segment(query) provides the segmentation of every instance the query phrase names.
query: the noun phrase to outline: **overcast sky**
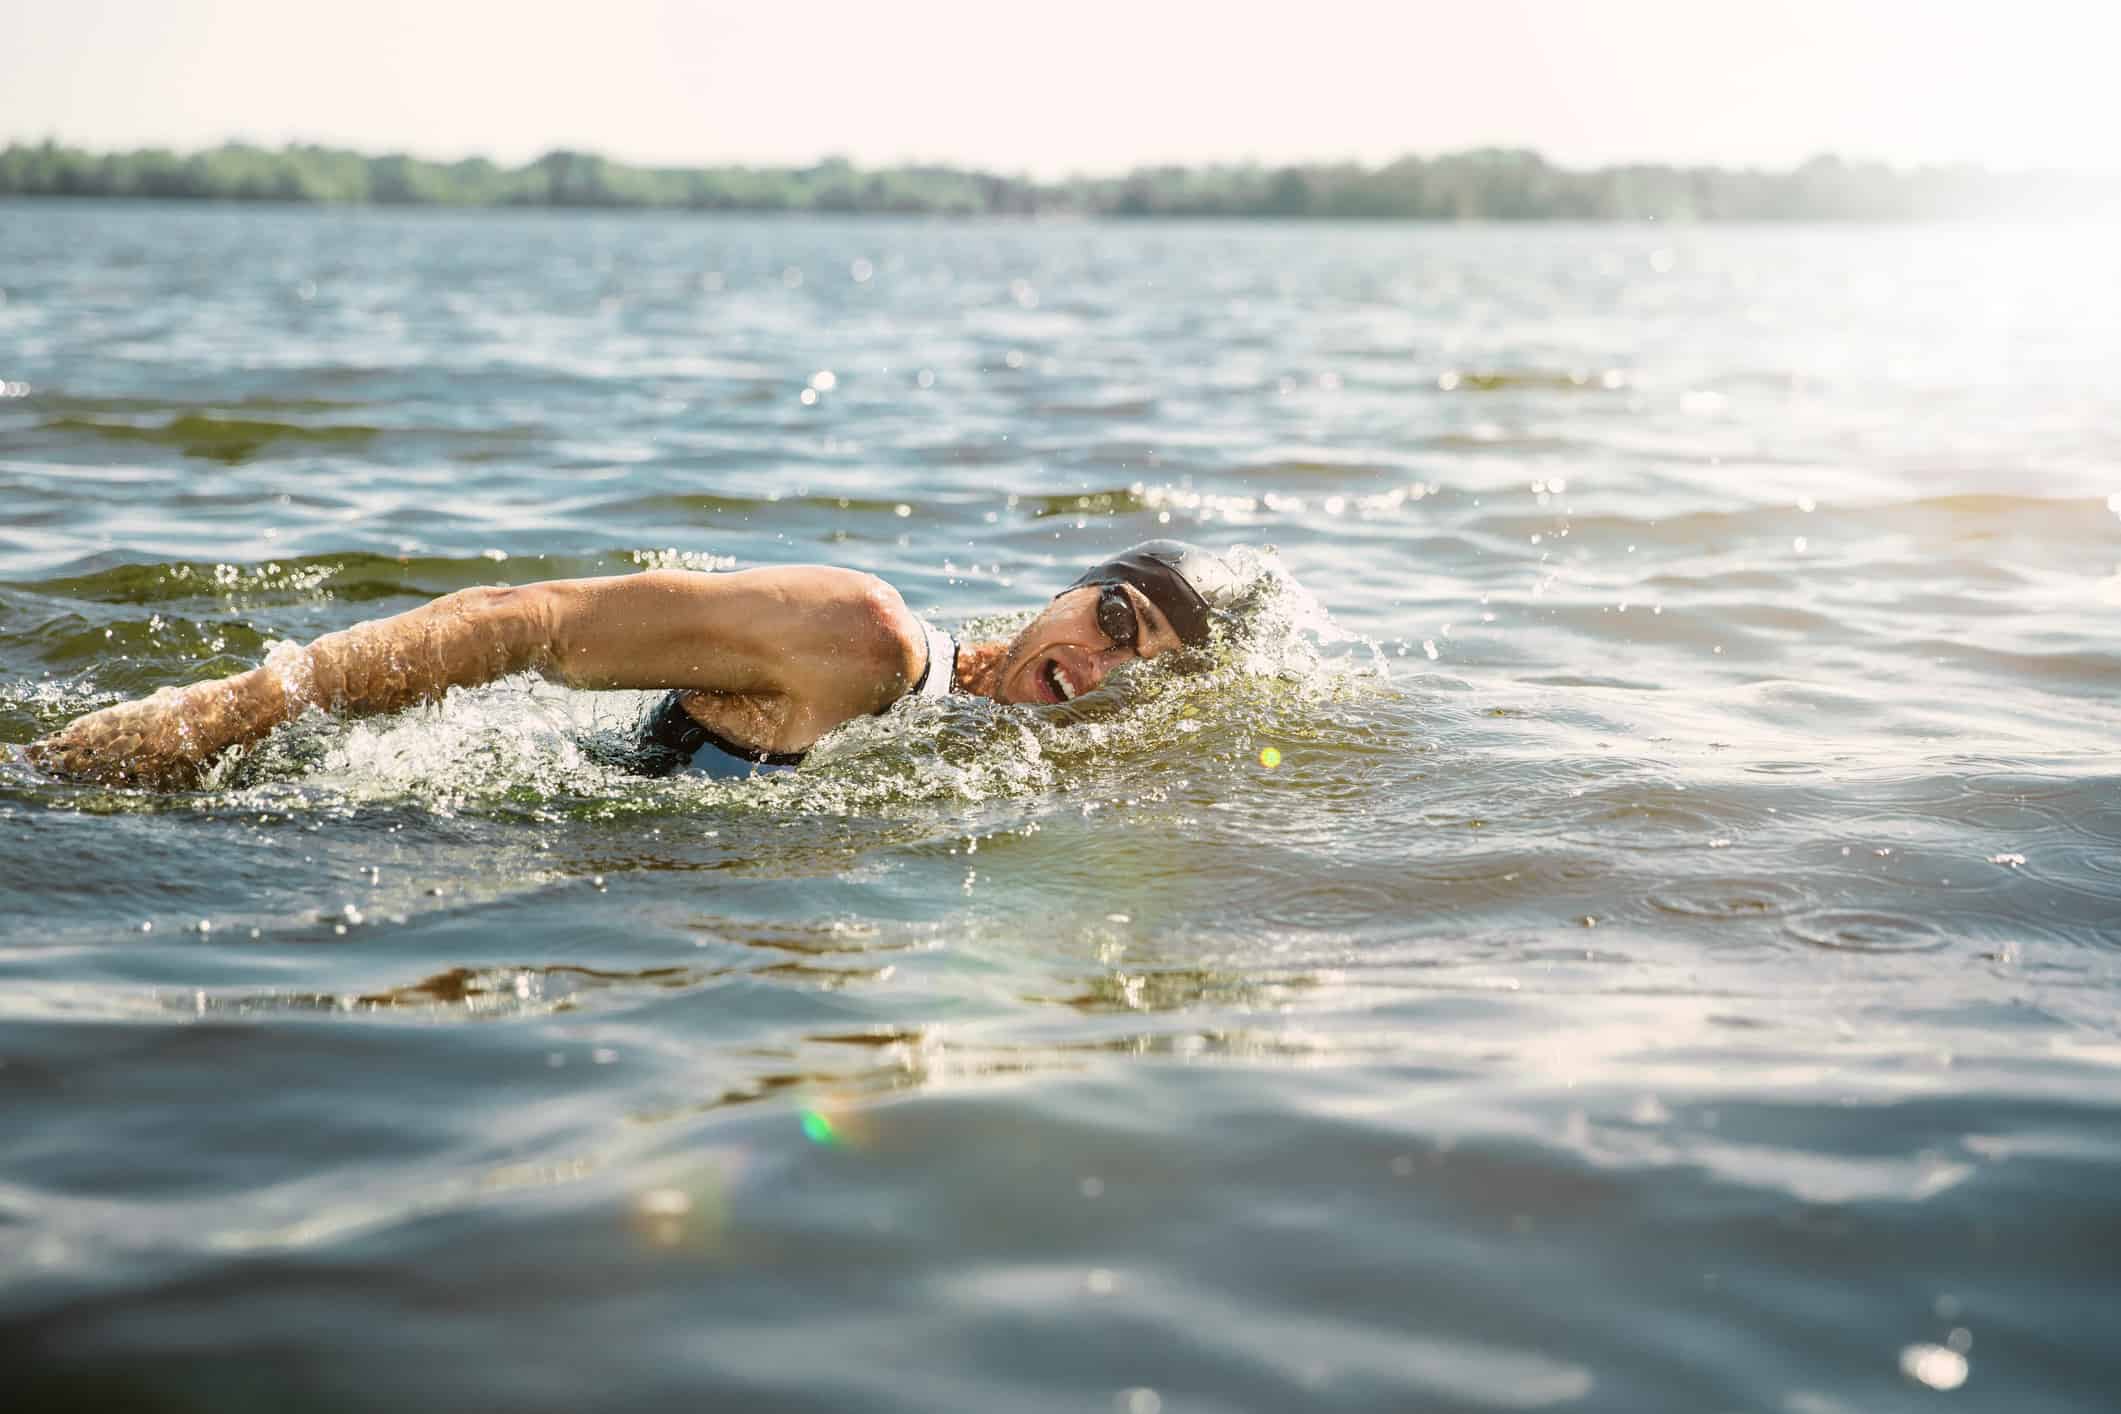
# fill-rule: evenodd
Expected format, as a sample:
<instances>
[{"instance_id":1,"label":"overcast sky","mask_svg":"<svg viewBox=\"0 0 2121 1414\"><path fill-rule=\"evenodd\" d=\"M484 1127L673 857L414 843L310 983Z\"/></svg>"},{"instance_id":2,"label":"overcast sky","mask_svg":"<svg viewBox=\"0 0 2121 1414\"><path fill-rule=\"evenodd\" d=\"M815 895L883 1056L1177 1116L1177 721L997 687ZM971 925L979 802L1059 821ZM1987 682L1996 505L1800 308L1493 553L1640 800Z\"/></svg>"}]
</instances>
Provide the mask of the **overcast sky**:
<instances>
[{"instance_id":1,"label":"overcast sky","mask_svg":"<svg viewBox=\"0 0 2121 1414\"><path fill-rule=\"evenodd\" d=\"M57 138L97 148L297 140L444 157L483 154L513 163L561 145L649 163L802 162L835 152L865 163L935 160L1044 175L1112 171L1152 161L1379 159L1482 145L1530 146L1573 166L1631 160L1786 165L1822 151L1891 160L2121 170L2117 6L2102 0L1927 0L1447 0L1304 0L1277 4L1080 0L1057 4L604 0L589 6L479 0L0 0L0 141Z\"/></svg>"}]
</instances>

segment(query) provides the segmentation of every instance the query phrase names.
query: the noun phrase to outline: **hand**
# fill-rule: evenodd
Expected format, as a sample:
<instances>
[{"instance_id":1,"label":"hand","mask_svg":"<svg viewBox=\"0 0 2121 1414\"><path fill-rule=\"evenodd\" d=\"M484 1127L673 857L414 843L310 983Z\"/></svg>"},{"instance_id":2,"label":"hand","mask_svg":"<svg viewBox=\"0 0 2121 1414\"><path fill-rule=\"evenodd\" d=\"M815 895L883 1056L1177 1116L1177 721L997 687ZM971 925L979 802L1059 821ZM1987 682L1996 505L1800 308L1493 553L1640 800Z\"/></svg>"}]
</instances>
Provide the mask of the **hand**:
<instances>
[{"instance_id":1,"label":"hand","mask_svg":"<svg viewBox=\"0 0 2121 1414\"><path fill-rule=\"evenodd\" d=\"M198 785L213 757L229 746L259 739L283 718L288 704L275 678L261 671L176 689L164 689L143 700L119 704L85 715L26 749L31 762L54 774L107 784L178 790Z\"/></svg>"},{"instance_id":2,"label":"hand","mask_svg":"<svg viewBox=\"0 0 2121 1414\"><path fill-rule=\"evenodd\" d=\"M136 785L165 789L195 785L204 759L187 748L178 692L166 690L147 699L115 705L80 717L57 733L27 747L29 760L55 775L115 785Z\"/></svg>"}]
</instances>

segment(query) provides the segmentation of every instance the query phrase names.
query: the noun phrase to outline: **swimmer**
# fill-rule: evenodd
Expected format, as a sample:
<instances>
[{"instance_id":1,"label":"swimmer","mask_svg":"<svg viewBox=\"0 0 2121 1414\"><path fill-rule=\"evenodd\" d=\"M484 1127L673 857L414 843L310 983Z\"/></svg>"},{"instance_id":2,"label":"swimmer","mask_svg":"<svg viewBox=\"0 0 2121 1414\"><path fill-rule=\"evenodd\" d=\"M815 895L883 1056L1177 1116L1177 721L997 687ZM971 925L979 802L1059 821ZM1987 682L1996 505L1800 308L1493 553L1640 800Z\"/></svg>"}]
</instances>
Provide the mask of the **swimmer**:
<instances>
[{"instance_id":1,"label":"swimmer","mask_svg":"<svg viewBox=\"0 0 2121 1414\"><path fill-rule=\"evenodd\" d=\"M1055 704L1095 690L1117 666L1206 642L1214 622L1234 601L1242 581L1228 560L1181 542L1155 539L1089 568L1010 640L959 644L913 615L896 590L870 574L829 566L785 566L721 573L673 570L458 591L404 613L271 651L261 668L91 712L27 748L32 761L55 774L113 784L171 788L194 787L217 756L260 739L312 707L349 715L386 713L439 699L448 691L527 671L576 688L670 690L643 724L639 764L652 773L688 771L725 777L791 767L828 731L856 717L883 713L907 697L964 693L1013 704Z\"/></svg>"}]
</instances>

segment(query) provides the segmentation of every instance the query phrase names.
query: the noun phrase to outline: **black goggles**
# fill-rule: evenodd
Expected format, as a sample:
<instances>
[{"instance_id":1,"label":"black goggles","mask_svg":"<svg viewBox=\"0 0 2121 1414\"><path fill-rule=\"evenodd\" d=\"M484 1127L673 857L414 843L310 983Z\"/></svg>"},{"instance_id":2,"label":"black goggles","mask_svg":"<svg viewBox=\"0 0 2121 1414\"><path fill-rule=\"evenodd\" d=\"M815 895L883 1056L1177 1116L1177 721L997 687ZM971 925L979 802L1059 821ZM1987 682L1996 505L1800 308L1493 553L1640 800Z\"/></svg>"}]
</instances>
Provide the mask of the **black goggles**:
<instances>
[{"instance_id":1,"label":"black goggles","mask_svg":"<svg viewBox=\"0 0 2121 1414\"><path fill-rule=\"evenodd\" d=\"M1116 647L1128 651L1138 651L1141 634L1140 620L1132 601L1122 586L1116 583L1101 585L1096 610L1097 629Z\"/></svg>"}]
</instances>

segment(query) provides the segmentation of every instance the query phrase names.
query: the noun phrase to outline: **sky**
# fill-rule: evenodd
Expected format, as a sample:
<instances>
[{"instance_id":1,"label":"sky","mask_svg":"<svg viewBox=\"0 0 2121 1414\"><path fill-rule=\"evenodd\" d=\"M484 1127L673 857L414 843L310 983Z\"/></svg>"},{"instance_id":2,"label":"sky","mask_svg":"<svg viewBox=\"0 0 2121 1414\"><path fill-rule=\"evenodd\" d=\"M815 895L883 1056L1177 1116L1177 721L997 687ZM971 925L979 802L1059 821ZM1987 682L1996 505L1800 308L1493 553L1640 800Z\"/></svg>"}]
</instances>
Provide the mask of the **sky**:
<instances>
[{"instance_id":1,"label":"sky","mask_svg":"<svg viewBox=\"0 0 2121 1414\"><path fill-rule=\"evenodd\" d=\"M375 0L333 5L287 0L0 0L0 142L56 139L97 149L302 141L444 158L482 154L512 164L561 146L649 164L802 163L837 154L867 165L920 159L1051 177L1162 162L1380 160L1481 146L1530 147L1572 167L1642 161L1785 167L1821 152L1907 164L1954 161L2105 172L2121 171L2121 89L2114 74L2121 9L2098 0L1751 0L1374 0L1072 1L1066 4L618 0L560 7L531 0Z\"/></svg>"}]
</instances>

